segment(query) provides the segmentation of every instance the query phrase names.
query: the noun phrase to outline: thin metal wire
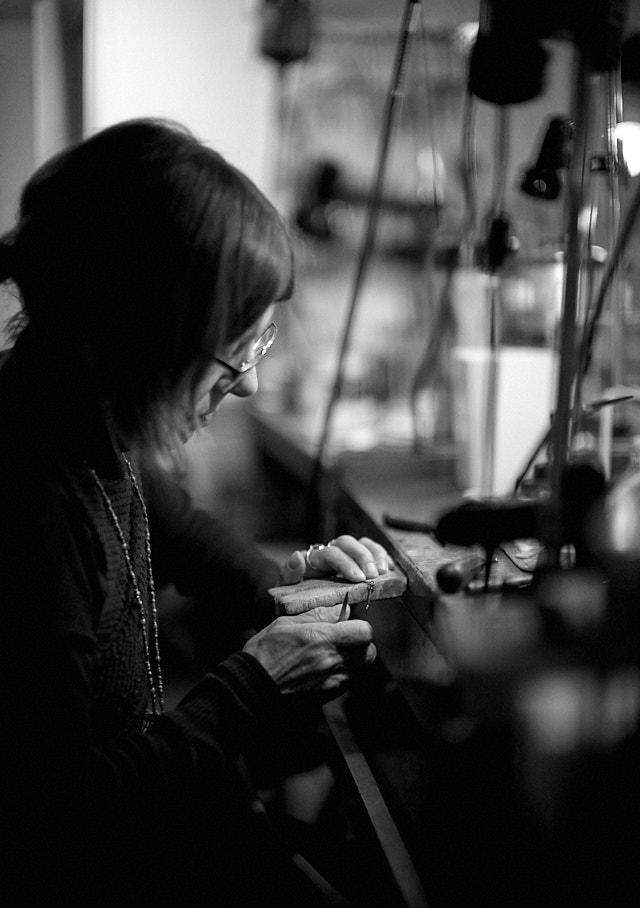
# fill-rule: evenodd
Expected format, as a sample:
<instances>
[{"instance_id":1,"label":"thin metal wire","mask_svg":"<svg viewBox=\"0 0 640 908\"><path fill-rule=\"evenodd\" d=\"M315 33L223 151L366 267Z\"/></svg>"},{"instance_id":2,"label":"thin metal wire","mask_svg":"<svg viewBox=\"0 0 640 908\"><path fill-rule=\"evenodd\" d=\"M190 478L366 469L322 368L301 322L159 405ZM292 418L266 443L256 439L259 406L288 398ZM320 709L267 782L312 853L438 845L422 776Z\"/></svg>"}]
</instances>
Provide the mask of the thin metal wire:
<instances>
[{"instance_id":1,"label":"thin metal wire","mask_svg":"<svg viewBox=\"0 0 640 908\"><path fill-rule=\"evenodd\" d=\"M352 328L364 280L373 251L382 199L391 135L397 111L403 97L405 73L410 40L417 28L417 14L420 4L419 0L406 0L383 117L382 128L379 141L376 167L368 201L366 226L357 264L346 318L342 333L342 339L333 383L326 407L311 480L311 492L313 496L317 493L331 430L333 415L342 390L346 357L349 347Z\"/></svg>"},{"instance_id":2,"label":"thin metal wire","mask_svg":"<svg viewBox=\"0 0 640 908\"><path fill-rule=\"evenodd\" d=\"M584 411L583 400L583 384L591 361L591 348L595 338L595 329L603 311L606 294L611 290L611 305L612 319L610 343L610 384L614 386L622 383L623 358L621 352L625 347L622 333L623 307L623 285L616 273L605 272L600 278L600 283L596 284L591 253L593 211L592 211L586 250L589 280L589 299L585 309L581 343L577 358L573 407L573 424L575 430L579 430L581 415ZM609 256L620 228L619 161L616 134L616 126L621 116L621 92L618 66L617 71L604 74L601 81L605 89L605 110L606 122L604 131L605 151L603 164L606 168L607 194L606 218L607 234L604 238ZM591 183L597 185L603 175L596 172ZM607 282L605 294L600 293L605 278ZM596 196L594 191L592 201L592 210Z\"/></svg>"},{"instance_id":3,"label":"thin metal wire","mask_svg":"<svg viewBox=\"0 0 640 908\"><path fill-rule=\"evenodd\" d=\"M567 460L573 423L572 408L576 367L576 330L582 254L579 220L584 193L586 138L588 132L587 75L585 63L580 50L576 48L573 113L574 126L574 140L567 189L567 235L565 277L560 340L559 371L556 406L551 430L551 449L552 453L550 479L552 500L559 506L562 474ZM559 549L553 542L549 548L559 559Z\"/></svg>"},{"instance_id":4,"label":"thin metal wire","mask_svg":"<svg viewBox=\"0 0 640 908\"><path fill-rule=\"evenodd\" d=\"M500 364L500 355L502 340L502 309L501 278L497 272L489 274L488 282L489 320L489 353L485 394L485 415L483 463L482 468L483 483L482 494L491 497L494 493L495 456ZM510 117L506 105L499 105L496 111L494 158L494 175L492 201L492 217L504 217L506 190L506 175L508 170Z\"/></svg>"},{"instance_id":5,"label":"thin metal wire","mask_svg":"<svg viewBox=\"0 0 640 908\"><path fill-rule=\"evenodd\" d=\"M485 413L486 421L484 429L484 452L482 468L482 476L483 486L481 493L485 496L491 497L494 493L495 451L500 364L499 360L501 343L501 308L500 277L496 274L490 274L488 290L489 296L489 353L485 391Z\"/></svg>"},{"instance_id":6,"label":"thin metal wire","mask_svg":"<svg viewBox=\"0 0 640 908\"><path fill-rule=\"evenodd\" d=\"M477 161L475 145L476 101L475 97L471 91L466 89L464 102L462 124L463 169L462 173L466 207L466 216L461 227L460 236L460 243L467 257L471 255L473 243L476 237L478 213L478 201L477 197L478 179Z\"/></svg>"},{"instance_id":7,"label":"thin metal wire","mask_svg":"<svg viewBox=\"0 0 640 908\"><path fill-rule=\"evenodd\" d=\"M431 206L433 213L433 229L437 230L441 225L441 204L439 196L439 187L441 178L440 165L436 149L436 143L433 137L438 134L434 101L435 93L430 75L426 50L428 43L428 39L424 17L420 8L419 27L420 45L425 52L422 59L421 74L421 86L423 93L426 113L425 132L425 140L430 149L432 172L433 172Z\"/></svg>"},{"instance_id":8,"label":"thin metal wire","mask_svg":"<svg viewBox=\"0 0 640 908\"><path fill-rule=\"evenodd\" d=\"M622 259L633 230L640 214L640 184L639 184L626 211L625 217L621 225L613 247L608 257L596 299L591 311L591 316L585 331L581 350L582 374L586 373L590 365L595 332L604 307L607 295Z\"/></svg>"},{"instance_id":9,"label":"thin metal wire","mask_svg":"<svg viewBox=\"0 0 640 908\"><path fill-rule=\"evenodd\" d=\"M609 158L609 168L607 172L612 240L611 247L597 293L591 303L585 318L584 340L580 350L578 382L584 378L590 365L592 349L595 337L595 331L600 320L609 291L614 287L614 302L617 317L622 318L621 284L615 280L618 272L619 256L611 268L610 263L615 249L618 256L622 254L617 241L621 238L621 229L628 229L635 224L635 214L630 224L620 226L620 206L618 176L618 151L615 133L621 102L620 101L619 71L615 74L607 74L607 154ZM614 344L612 360L613 365L622 347ZM617 369L614 364L613 370L614 376L613 384L621 383L616 373ZM624 248L628 239L628 235L624 240Z\"/></svg>"}]
</instances>

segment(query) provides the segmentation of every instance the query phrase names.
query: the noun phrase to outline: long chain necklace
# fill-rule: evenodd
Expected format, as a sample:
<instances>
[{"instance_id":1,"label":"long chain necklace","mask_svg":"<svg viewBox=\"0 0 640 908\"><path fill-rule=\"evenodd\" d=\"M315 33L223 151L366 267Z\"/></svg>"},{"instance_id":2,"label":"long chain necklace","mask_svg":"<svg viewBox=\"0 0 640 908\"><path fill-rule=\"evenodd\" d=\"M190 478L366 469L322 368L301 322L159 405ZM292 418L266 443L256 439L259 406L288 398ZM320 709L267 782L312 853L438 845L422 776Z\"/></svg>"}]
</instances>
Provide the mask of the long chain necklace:
<instances>
[{"instance_id":1,"label":"long chain necklace","mask_svg":"<svg viewBox=\"0 0 640 908\"><path fill-rule=\"evenodd\" d=\"M163 683L160 659L158 626L155 591L152 568L149 523L147 509L131 464L127 457L122 454L134 490L142 511L145 529L145 549L149 591L152 636L153 640L153 660L155 664L155 678L152 663L151 647L149 639L148 616L137 577L134 570L127 541L125 539L119 520L102 482L94 470L89 468L90 472L102 498L121 545L135 598L139 611L139 618L143 641L145 664L151 699L151 712L146 713L144 731L148 729L156 717L162 714L164 707Z\"/></svg>"}]
</instances>

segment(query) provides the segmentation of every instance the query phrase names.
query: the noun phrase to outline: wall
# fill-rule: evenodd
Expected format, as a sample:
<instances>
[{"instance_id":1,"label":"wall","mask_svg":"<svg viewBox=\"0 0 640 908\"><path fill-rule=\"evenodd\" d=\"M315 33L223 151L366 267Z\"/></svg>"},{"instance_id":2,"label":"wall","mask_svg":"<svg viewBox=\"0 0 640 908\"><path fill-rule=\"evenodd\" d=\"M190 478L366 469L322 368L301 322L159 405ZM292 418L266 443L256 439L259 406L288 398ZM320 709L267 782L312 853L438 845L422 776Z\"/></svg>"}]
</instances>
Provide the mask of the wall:
<instances>
[{"instance_id":1,"label":"wall","mask_svg":"<svg viewBox=\"0 0 640 908\"><path fill-rule=\"evenodd\" d=\"M28 20L10 20L0 23L0 134L0 234L10 229L14 223L21 187L33 169L34 125L32 115L32 65L31 26ZM17 304L5 285L0 290L0 351L7 345L5 331L6 321L16 312Z\"/></svg>"},{"instance_id":2,"label":"wall","mask_svg":"<svg viewBox=\"0 0 640 908\"><path fill-rule=\"evenodd\" d=\"M10 20L0 24L0 140L0 232L12 226L17 205L20 188L33 169L32 68L31 27L29 21Z\"/></svg>"},{"instance_id":3,"label":"wall","mask_svg":"<svg viewBox=\"0 0 640 908\"><path fill-rule=\"evenodd\" d=\"M14 16L0 19L0 180L0 233L13 227L22 187L36 166L79 136L79 115L75 89L79 80L75 62L82 54L82 0L38 0L32 4L25 2L21 8L14 6ZM7 320L17 311L17 303L10 289L4 286L0 289L0 351L9 343L6 333Z\"/></svg>"},{"instance_id":4,"label":"wall","mask_svg":"<svg viewBox=\"0 0 640 908\"><path fill-rule=\"evenodd\" d=\"M89 133L119 120L140 116L168 117L184 123L204 141L216 148L264 188L269 181L270 155L266 149L276 140L269 133L271 83L273 72L270 62L260 57L256 48L255 4L230 0L85 0L85 131Z\"/></svg>"}]
</instances>

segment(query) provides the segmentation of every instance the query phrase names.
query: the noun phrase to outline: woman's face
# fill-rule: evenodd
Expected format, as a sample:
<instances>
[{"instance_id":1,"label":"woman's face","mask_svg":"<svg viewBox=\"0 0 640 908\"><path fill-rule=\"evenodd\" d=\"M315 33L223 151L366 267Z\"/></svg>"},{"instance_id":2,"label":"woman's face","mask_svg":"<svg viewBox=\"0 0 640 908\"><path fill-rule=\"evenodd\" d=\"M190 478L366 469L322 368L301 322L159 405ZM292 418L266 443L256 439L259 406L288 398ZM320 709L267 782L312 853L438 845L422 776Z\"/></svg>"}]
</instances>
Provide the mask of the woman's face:
<instances>
[{"instance_id":1,"label":"woman's face","mask_svg":"<svg viewBox=\"0 0 640 908\"><path fill-rule=\"evenodd\" d=\"M256 393L258 386L256 367L240 374L224 363L240 363L245 358L256 340L273 320L274 307L272 304L266 311L262 317L236 342L228 344L220 348L217 353L218 359L212 357L210 363L197 386L195 394L195 406L194 410L195 422L194 428L208 425L225 396L230 393L239 397L249 397Z\"/></svg>"}]
</instances>

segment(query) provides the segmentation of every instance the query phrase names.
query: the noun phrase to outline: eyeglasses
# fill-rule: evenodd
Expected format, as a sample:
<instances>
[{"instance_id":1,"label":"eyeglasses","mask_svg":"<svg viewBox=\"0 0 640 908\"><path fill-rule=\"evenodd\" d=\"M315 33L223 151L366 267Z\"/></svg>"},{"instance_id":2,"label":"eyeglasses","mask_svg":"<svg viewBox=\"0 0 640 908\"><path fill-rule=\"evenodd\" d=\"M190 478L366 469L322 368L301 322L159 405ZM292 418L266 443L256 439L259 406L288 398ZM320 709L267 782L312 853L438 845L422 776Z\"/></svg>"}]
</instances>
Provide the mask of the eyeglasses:
<instances>
[{"instance_id":1,"label":"eyeglasses","mask_svg":"<svg viewBox=\"0 0 640 908\"><path fill-rule=\"evenodd\" d=\"M214 356L215 360L240 376L254 368L266 354L272 345L276 337L277 331L276 323L271 323L259 337L252 342L251 347L246 358L237 363L232 363L220 357Z\"/></svg>"}]
</instances>

